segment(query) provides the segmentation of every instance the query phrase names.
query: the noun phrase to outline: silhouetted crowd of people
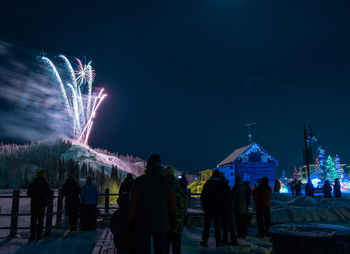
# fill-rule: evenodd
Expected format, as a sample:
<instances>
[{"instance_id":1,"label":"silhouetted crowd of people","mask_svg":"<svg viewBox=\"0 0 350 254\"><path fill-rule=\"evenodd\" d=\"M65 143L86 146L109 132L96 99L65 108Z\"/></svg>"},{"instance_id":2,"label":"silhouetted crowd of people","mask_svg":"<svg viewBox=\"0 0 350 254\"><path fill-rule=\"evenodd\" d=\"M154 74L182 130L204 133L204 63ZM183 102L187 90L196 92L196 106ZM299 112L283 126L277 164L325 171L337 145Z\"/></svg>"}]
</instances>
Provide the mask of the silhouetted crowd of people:
<instances>
[{"instance_id":1,"label":"silhouetted crowd of people","mask_svg":"<svg viewBox=\"0 0 350 254\"><path fill-rule=\"evenodd\" d=\"M65 208L67 212L69 223L70 231L77 231L78 219L80 215L80 226L81 230L93 230L96 228L97 220L96 212L97 212L98 195L97 187L92 182L91 177L87 177L85 185L81 188L71 175L65 182L60 192L65 198ZM30 240L40 240L42 235L44 218L45 212L51 193L47 178L46 170L40 170L33 182L29 185L27 194L31 199L31 225L30 227L31 231Z\"/></svg>"},{"instance_id":2,"label":"silhouetted crowd of people","mask_svg":"<svg viewBox=\"0 0 350 254\"><path fill-rule=\"evenodd\" d=\"M119 189L119 196L117 202L119 207L111 216L110 228L114 236L115 246L119 253L143 254L150 253L152 240L155 254L162 254L169 253L171 248L173 254L181 254L181 238L186 215L188 194L186 174L176 177L174 167L168 166L164 168L161 164L161 158L157 153L148 157L145 174L134 180L132 174L128 174ZM252 216L249 212L252 198L256 215L257 229L256 237L262 238L269 235L268 230L271 224L270 211L270 204L272 192L267 176L259 179L252 190L249 183L236 174L232 189L224 174L215 169L210 179L204 184L200 199L204 213L204 226L200 245L207 248L211 225L214 224L215 240L217 247L227 245L238 246L237 238L246 238L248 234L248 228ZM85 184L81 188L72 175L66 179L60 192L65 198L65 207L68 217L70 231L76 231L78 227L78 217L80 221L80 229L88 231L97 228L97 206L99 194L96 186L92 182L91 177L87 177ZM49 187L45 170L40 170L33 182L28 186L28 195L31 199L31 240L41 240L45 212L48 201L52 193ZM332 189L330 182L326 180L322 189L325 198L330 198L332 190L334 190L334 197L341 197L340 181L336 178ZM300 180L294 179L291 183L292 195L301 195L302 184ZM273 188L274 193L279 193L281 188L280 180L276 179Z\"/></svg>"}]
</instances>

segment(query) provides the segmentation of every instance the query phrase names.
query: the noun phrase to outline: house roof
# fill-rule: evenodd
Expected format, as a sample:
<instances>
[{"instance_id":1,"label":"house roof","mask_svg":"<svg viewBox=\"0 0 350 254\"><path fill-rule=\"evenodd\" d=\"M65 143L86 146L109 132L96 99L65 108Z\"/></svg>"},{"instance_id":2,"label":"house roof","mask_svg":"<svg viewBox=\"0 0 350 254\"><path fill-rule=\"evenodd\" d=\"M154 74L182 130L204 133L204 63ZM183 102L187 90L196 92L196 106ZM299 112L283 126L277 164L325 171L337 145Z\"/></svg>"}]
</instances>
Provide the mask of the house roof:
<instances>
[{"instance_id":1,"label":"house roof","mask_svg":"<svg viewBox=\"0 0 350 254\"><path fill-rule=\"evenodd\" d=\"M246 146L239 148L235 150L226 158L222 161L220 162L218 166L224 166L230 164L231 164L242 154L246 151L252 146L255 144L263 151L268 154L266 151L261 148L261 146L254 142ZM275 159L271 156L272 159L278 164L277 160Z\"/></svg>"}]
</instances>

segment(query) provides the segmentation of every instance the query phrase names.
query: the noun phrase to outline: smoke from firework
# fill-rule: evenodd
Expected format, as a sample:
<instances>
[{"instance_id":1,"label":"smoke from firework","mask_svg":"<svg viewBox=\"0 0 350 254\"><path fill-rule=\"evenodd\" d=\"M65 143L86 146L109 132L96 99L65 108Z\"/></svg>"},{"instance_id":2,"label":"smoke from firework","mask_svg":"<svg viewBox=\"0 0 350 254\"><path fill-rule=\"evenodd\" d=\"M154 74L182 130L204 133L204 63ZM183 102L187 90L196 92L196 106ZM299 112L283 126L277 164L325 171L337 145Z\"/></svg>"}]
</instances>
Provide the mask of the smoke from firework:
<instances>
[{"instance_id":1,"label":"smoke from firework","mask_svg":"<svg viewBox=\"0 0 350 254\"><path fill-rule=\"evenodd\" d=\"M59 57L65 61L56 67L49 58L38 58L32 53L22 49L0 41L0 137L28 141L33 141L50 138L56 138L60 137L78 139L82 143L87 143L96 110L96 105L90 105L91 101L95 104L100 104L101 96L94 96L91 90L92 80L90 78L90 85L87 86L88 96L84 96L82 90L84 86L76 87L76 82L71 79L75 74L73 70L67 69L69 61L63 56ZM71 77L70 83L65 81ZM55 74L52 67L54 67L57 73ZM64 91L66 94L66 99L63 95ZM58 84L60 80L62 84Z\"/></svg>"}]
</instances>

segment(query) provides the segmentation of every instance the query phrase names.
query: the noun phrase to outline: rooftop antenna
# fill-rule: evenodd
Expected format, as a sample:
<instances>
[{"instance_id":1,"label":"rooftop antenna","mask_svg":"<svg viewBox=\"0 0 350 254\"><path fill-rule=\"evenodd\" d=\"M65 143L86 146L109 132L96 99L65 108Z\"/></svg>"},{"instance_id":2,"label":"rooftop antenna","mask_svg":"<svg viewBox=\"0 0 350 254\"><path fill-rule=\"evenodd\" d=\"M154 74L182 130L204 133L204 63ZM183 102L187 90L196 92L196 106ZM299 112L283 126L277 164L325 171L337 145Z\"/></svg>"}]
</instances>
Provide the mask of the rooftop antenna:
<instances>
[{"instance_id":1,"label":"rooftop antenna","mask_svg":"<svg viewBox=\"0 0 350 254\"><path fill-rule=\"evenodd\" d=\"M244 125L248 127L248 141L250 145L252 142L251 125L252 126L257 124L255 123L248 123Z\"/></svg>"}]
</instances>

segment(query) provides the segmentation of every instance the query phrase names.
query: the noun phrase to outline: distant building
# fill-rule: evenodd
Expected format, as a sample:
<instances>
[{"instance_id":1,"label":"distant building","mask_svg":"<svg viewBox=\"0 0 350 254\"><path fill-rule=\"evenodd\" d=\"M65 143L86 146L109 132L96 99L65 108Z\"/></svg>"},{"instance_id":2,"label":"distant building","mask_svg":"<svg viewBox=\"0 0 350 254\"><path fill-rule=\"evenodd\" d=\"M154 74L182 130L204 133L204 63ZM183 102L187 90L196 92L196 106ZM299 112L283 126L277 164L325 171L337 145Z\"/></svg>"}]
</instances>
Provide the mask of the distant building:
<instances>
[{"instance_id":1,"label":"distant building","mask_svg":"<svg viewBox=\"0 0 350 254\"><path fill-rule=\"evenodd\" d=\"M235 175L238 175L243 178L244 181L250 181L250 185L254 185L260 179L265 176L269 178L269 184L273 184L276 178L276 168L279 162L275 159L257 143L254 142L248 145L237 149L232 153L225 159L218 164L217 169L224 173L226 178L229 180L229 185L232 187L234 184Z\"/></svg>"},{"instance_id":2,"label":"distant building","mask_svg":"<svg viewBox=\"0 0 350 254\"><path fill-rule=\"evenodd\" d=\"M193 182L194 183L189 184L187 188L191 190L191 193L197 194L195 193L201 193L204 185L209 179L212 175L213 171L211 169L207 169L199 172L200 174L200 179Z\"/></svg>"},{"instance_id":3,"label":"distant building","mask_svg":"<svg viewBox=\"0 0 350 254\"><path fill-rule=\"evenodd\" d=\"M201 176L201 179L199 180L204 181L206 182L212 175L213 173L213 170L211 169L206 169L208 170L201 171L199 172Z\"/></svg>"}]
</instances>

